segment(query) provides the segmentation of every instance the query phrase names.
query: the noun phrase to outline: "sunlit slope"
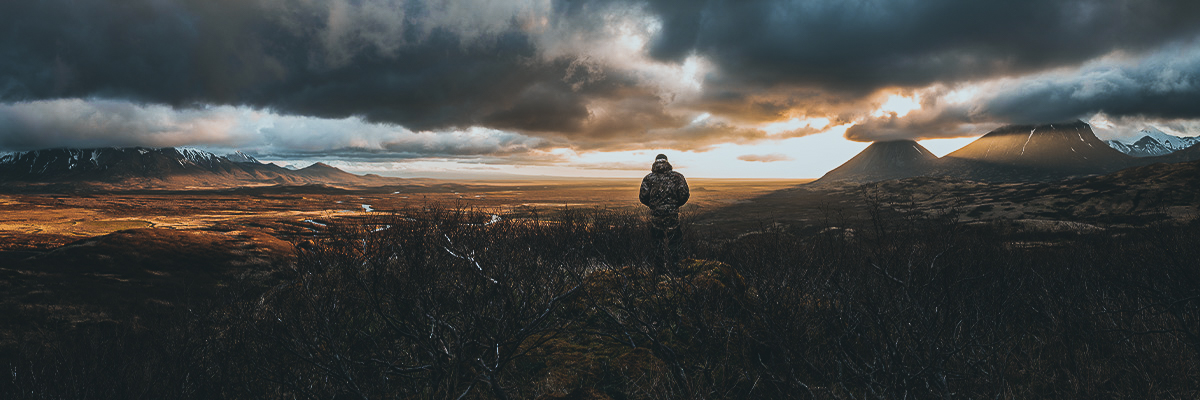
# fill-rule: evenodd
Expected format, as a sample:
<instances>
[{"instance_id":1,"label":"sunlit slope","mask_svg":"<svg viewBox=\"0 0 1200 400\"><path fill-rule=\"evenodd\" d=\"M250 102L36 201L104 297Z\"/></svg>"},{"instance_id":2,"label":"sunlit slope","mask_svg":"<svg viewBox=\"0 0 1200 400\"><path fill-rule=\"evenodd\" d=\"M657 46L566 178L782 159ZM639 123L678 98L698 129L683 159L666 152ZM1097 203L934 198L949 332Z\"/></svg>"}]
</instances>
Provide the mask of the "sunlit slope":
<instances>
[{"instance_id":1,"label":"sunlit slope","mask_svg":"<svg viewBox=\"0 0 1200 400\"><path fill-rule=\"evenodd\" d=\"M1081 121L1069 123L1034 125L1009 125L988 133L964 147L947 155L947 159L964 159L994 165L1038 169L1050 173L1060 173L1065 175L1102 173L1115 171L1130 165L1131 157L1113 149L1095 136L1089 125Z\"/></svg>"}]
</instances>

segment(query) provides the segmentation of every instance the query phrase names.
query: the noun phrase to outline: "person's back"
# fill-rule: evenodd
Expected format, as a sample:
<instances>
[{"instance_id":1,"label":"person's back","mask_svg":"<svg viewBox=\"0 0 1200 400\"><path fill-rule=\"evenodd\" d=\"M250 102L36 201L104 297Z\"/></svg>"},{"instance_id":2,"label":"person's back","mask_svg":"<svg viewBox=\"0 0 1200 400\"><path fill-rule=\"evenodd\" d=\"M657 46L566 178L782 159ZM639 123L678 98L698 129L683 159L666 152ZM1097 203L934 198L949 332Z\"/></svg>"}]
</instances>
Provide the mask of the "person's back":
<instances>
[{"instance_id":1,"label":"person's back","mask_svg":"<svg viewBox=\"0 0 1200 400\"><path fill-rule=\"evenodd\" d=\"M680 173L673 171L665 155L659 154L652 167L652 172L643 179L639 195L640 202L651 209L651 235L662 247L660 252L655 255L656 260L652 261L656 268L663 267L672 267L677 261L682 235L679 229L678 209L684 205L690 198L690 191L685 178Z\"/></svg>"},{"instance_id":2,"label":"person's back","mask_svg":"<svg viewBox=\"0 0 1200 400\"><path fill-rule=\"evenodd\" d=\"M666 156L660 154L652 167L652 172L643 179L639 196L640 202L651 208L652 212L659 214L677 212L677 209L686 203L691 195L687 182L683 175L672 170L672 166L667 161Z\"/></svg>"}]
</instances>

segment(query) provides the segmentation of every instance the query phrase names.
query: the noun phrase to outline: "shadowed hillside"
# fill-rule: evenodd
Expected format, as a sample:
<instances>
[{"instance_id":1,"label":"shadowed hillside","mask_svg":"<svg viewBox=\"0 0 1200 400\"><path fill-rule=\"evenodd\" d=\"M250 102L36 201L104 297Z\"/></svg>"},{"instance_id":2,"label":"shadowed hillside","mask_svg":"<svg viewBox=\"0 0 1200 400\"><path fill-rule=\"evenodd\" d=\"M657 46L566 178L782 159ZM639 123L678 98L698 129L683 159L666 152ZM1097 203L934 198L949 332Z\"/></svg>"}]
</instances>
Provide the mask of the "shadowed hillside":
<instances>
[{"instance_id":1,"label":"shadowed hillside","mask_svg":"<svg viewBox=\"0 0 1200 400\"><path fill-rule=\"evenodd\" d=\"M937 165L938 157L913 140L899 140L897 141L875 142L847 162L825 174L822 178L816 181L820 183L837 181L854 182L867 182L920 176L930 173Z\"/></svg>"}]
</instances>

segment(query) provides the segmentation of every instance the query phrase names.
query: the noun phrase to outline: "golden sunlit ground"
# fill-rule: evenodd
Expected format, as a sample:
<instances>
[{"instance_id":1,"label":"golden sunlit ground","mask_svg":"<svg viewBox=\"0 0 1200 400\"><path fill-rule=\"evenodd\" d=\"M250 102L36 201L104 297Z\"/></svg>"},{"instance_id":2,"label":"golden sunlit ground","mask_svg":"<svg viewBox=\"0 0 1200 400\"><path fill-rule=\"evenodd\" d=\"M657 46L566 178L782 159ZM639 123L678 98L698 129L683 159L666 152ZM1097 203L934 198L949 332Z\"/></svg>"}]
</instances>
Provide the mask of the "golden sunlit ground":
<instances>
[{"instance_id":1,"label":"golden sunlit ground","mask_svg":"<svg viewBox=\"0 0 1200 400\"><path fill-rule=\"evenodd\" d=\"M44 250L82 239L135 228L202 229L218 227L225 229L252 228L283 236L318 227L312 220L327 220L348 217L360 217L437 202L483 209L501 215L528 209L552 210L564 207L593 207L634 211L643 207L637 201L639 181L627 179L575 179L571 180L504 181L462 181L357 191L347 191L325 188L259 188L242 191L172 191L102 194L0 194L0 250ZM692 197L687 208L693 211L709 210L737 203L770 192L799 185L805 180L691 179Z\"/></svg>"}]
</instances>

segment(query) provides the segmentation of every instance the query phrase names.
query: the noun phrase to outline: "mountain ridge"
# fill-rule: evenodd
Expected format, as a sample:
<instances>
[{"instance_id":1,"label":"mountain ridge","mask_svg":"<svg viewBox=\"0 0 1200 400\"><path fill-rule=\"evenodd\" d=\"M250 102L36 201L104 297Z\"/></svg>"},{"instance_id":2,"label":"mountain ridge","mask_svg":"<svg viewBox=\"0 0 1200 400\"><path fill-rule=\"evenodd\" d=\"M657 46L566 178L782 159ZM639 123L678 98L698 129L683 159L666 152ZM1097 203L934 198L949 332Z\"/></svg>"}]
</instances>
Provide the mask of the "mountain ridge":
<instances>
[{"instance_id":1,"label":"mountain ridge","mask_svg":"<svg viewBox=\"0 0 1200 400\"><path fill-rule=\"evenodd\" d=\"M1183 137L1171 135L1152 127L1148 127L1139 131L1143 135L1132 141L1110 140L1104 142L1113 148L1134 157L1152 157L1166 155L1200 143L1200 137Z\"/></svg>"},{"instance_id":2,"label":"mountain ridge","mask_svg":"<svg viewBox=\"0 0 1200 400\"><path fill-rule=\"evenodd\" d=\"M1098 138L1087 123L1078 120L1073 122L1033 125L1009 125L993 130L965 146L940 158L922 158L918 167L880 162L865 162L880 158L877 144L902 142L920 145L913 141L876 142L850 160L827 173L813 184L835 182L862 183L921 176L935 177L940 176L966 180L1004 182L1043 181L1107 174L1128 168L1159 163L1173 163L1200 160L1200 143L1178 150L1155 156L1135 157L1118 150ZM1146 135L1142 146L1148 146L1159 142Z\"/></svg>"},{"instance_id":3,"label":"mountain ridge","mask_svg":"<svg viewBox=\"0 0 1200 400\"><path fill-rule=\"evenodd\" d=\"M1143 136L1142 138L1133 143L1129 144L1114 140L1105 141L1109 146L1121 152L1134 157L1150 157L1168 154L1174 151L1151 137L1147 136Z\"/></svg>"},{"instance_id":4,"label":"mountain ridge","mask_svg":"<svg viewBox=\"0 0 1200 400\"><path fill-rule=\"evenodd\" d=\"M31 188L49 185L82 189L138 189L223 188L269 185L305 185L312 184L360 186L399 183L403 179L354 175L322 163L299 170L291 170L271 164L263 164L243 153L238 153L253 161L236 161L206 151L188 148L111 147L107 148L60 148L11 153L0 156L0 187L13 188Z\"/></svg>"},{"instance_id":5,"label":"mountain ridge","mask_svg":"<svg viewBox=\"0 0 1200 400\"><path fill-rule=\"evenodd\" d=\"M250 163L261 164L261 162L254 157L239 150L232 153L227 154L223 157L233 162L244 163Z\"/></svg>"}]
</instances>

